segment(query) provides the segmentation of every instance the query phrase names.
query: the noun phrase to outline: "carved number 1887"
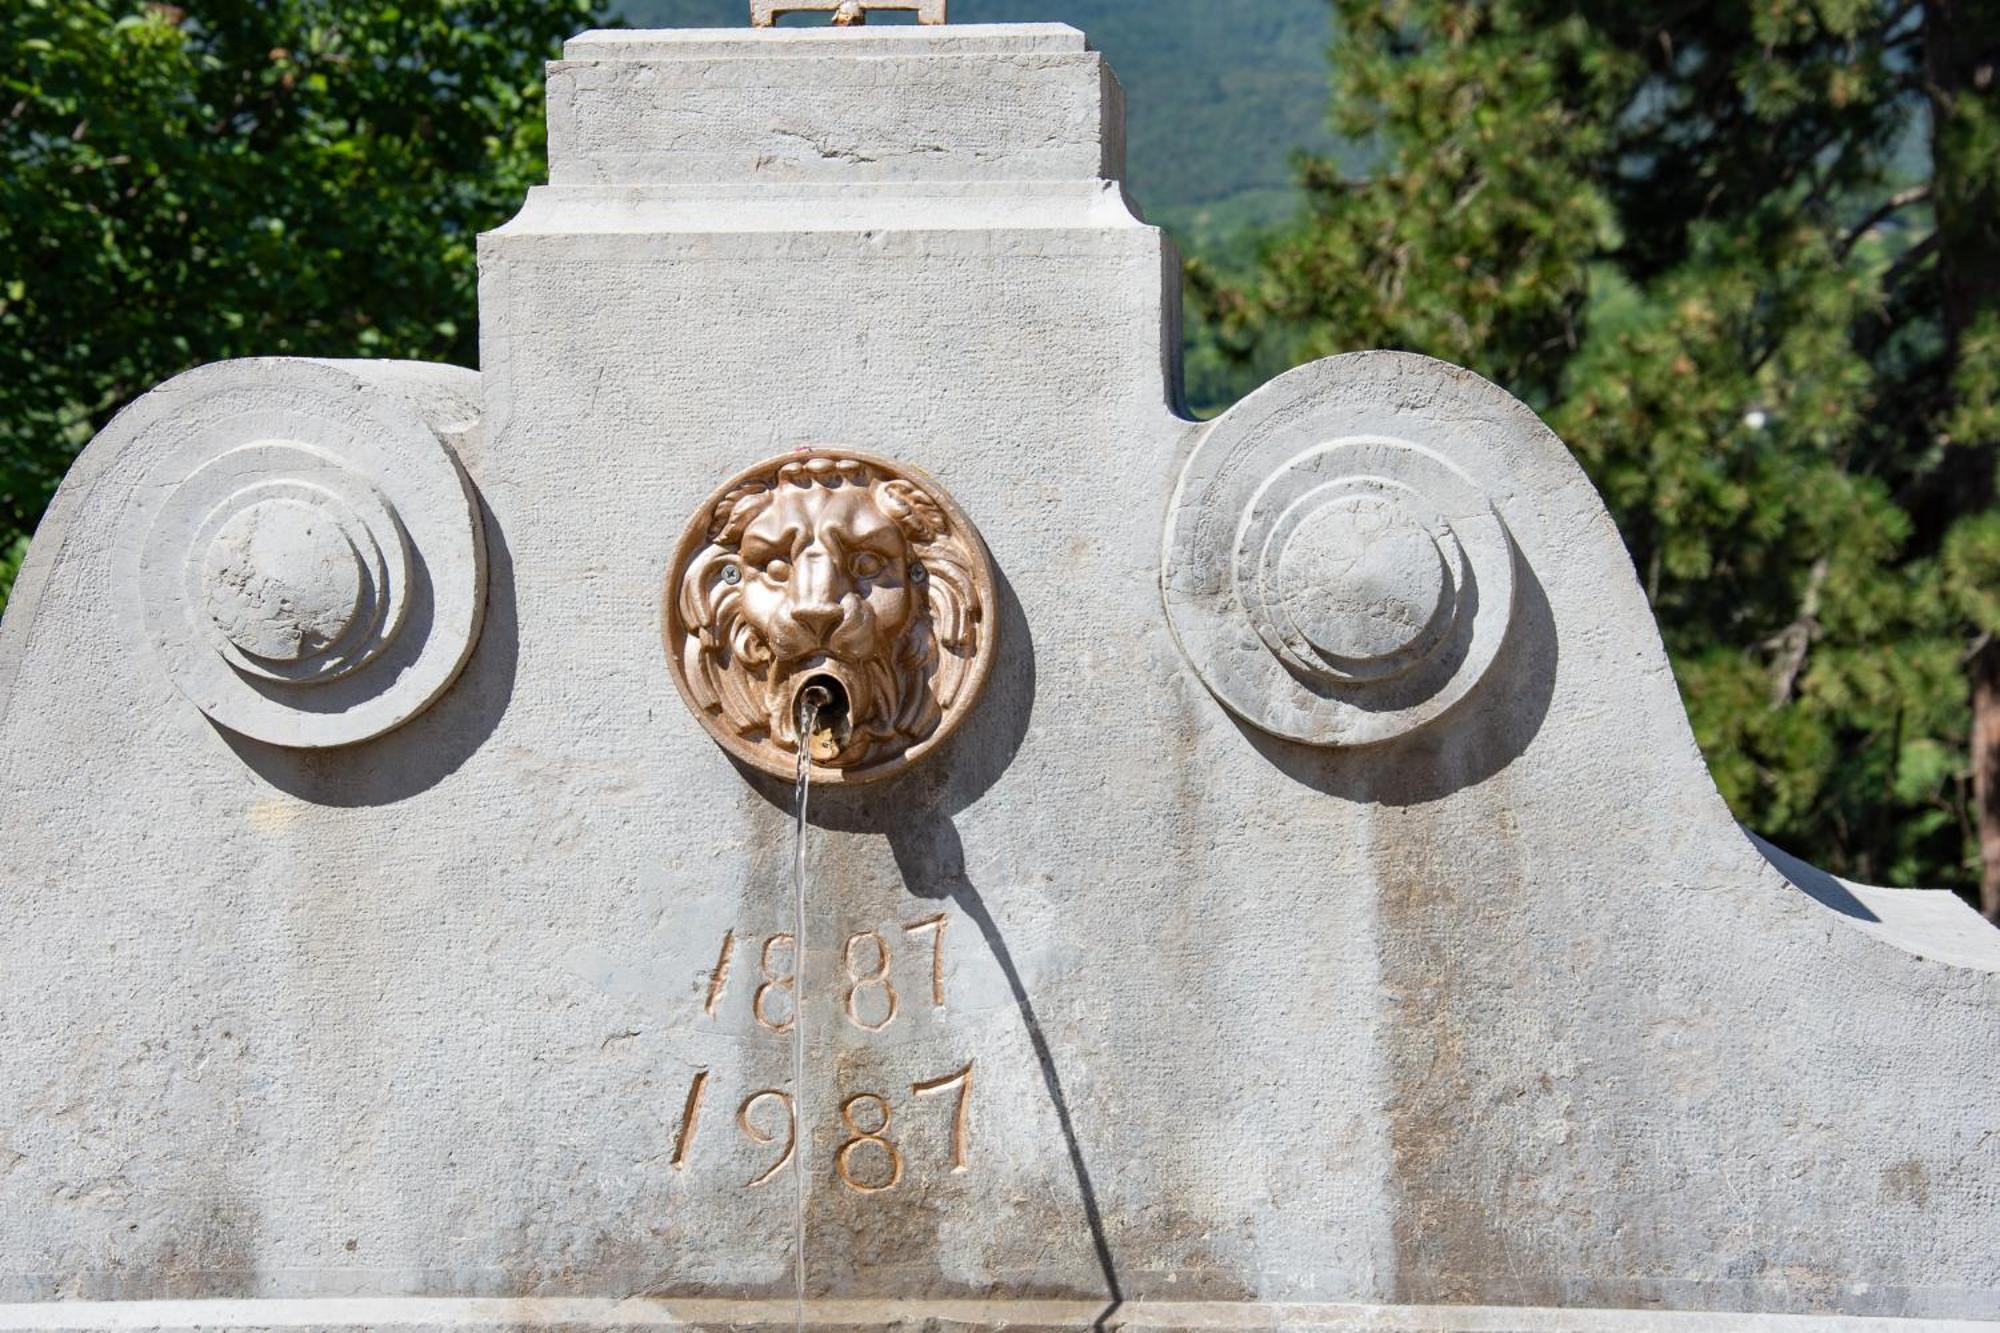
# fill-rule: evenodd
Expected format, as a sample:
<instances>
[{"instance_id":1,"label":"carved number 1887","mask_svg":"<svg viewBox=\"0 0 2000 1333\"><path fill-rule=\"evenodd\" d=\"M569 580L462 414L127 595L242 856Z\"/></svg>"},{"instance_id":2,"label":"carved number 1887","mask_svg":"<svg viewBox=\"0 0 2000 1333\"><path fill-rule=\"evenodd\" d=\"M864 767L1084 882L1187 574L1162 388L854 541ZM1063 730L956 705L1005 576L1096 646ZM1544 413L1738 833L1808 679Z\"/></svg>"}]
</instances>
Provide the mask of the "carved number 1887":
<instances>
[{"instance_id":1,"label":"carved number 1887","mask_svg":"<svg viewBox=\"0 0 2000 1333\"><path fill-rule=\"evenodd\" d=\"M881 931L872 929L849 934L840 953L846 982L841 1006L853 1026L872 1033L885 1030L901 1011L901 996L890 978L891 947ZM789 932L766 936L756 954L760 980L751 1000L754 1020L770 1032L791 1032L798 1000L795 969L796 940ZM930 934L929 985L932 1007L944 1007L944 945L948 918L941 914L902 926L903 934L914 937ZM717 1014L728 987L737 943L733 931L725 933L709 983L703 1011L711 1018Z\"/></svg>"}]
</instances>

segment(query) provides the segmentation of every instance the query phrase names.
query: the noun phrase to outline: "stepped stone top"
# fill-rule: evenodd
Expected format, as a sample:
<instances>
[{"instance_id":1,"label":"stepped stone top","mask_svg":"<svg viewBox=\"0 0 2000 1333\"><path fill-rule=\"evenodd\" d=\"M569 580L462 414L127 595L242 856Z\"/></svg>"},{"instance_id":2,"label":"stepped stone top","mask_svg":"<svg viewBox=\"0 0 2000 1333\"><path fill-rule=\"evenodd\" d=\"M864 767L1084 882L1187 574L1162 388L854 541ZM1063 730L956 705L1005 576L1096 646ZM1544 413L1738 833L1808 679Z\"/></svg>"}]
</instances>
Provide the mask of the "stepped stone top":
<instances>
[{"instance_id":1,"label":"stepped stone top","mask_svg":"<svg viewBox=\"0 0 2000 1333\"><path fill-rule=\"evenodd\" d=\"M1116 81L1079 31L1061 24L924 27L714 30L694 32L592 32L572 40L548 74L551 185L709 185L722 183L1050 181L1116 179L1123 175L1122 104Z\"/></svg>"}]
</instances>

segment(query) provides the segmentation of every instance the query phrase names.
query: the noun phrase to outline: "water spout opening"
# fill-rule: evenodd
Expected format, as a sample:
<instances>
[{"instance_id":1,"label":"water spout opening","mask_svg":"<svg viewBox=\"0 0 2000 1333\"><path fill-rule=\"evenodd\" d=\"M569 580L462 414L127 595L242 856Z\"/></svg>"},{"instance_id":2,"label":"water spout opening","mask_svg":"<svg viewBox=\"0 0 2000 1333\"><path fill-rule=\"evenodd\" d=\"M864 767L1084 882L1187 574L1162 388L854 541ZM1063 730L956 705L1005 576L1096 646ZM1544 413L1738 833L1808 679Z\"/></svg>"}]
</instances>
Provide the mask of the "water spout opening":
<instances>
[{"instance_id":1,"label":"water spout opening","mask_svg":"<svg viewBox=\"0 0 2000 1333\"><path fill-rule=\"evenodd\" d=\"M795 712L799 720L801 737L813 761L823 763L832 760L845 750L851 738L850 700L846 687L833 675L821 673L809 677L801 687L795 703Z\"/></svg>"}]
</instances>

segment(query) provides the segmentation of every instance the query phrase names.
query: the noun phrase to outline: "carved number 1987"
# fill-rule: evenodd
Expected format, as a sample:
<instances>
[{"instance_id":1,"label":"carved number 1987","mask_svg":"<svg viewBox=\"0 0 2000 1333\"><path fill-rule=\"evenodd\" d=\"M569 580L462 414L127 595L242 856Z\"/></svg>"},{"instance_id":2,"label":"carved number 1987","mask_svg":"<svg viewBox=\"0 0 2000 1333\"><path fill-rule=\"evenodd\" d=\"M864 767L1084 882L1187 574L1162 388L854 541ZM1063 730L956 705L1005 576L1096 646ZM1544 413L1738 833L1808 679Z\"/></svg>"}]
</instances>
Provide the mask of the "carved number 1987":
<instances>
[{"instance_id":1,"label":"carved number 1987","mask_svg":"<svg viewBox=\"0 0 2000 1333\"><path fill-rule=\"evenodd\" d=\"M875 1092L857 1092L844 1099L839 1112L849 1135L834 1152L834 1172L843 1185L859 1193L874 1194L893 1189L904 1177L904 1158L898 1145L889 1135L893 1114L889 1100ZM759 1124L765 1103L775 1102L781 1114L783 1148L768 1167L745 1183L752 1189L766 1184L794 1160L797 1144L796 1102L788 1091L766 1088L753 1093L740 1104L735 1117L740 1131L753 1143L764 1147L778 1142L780 1134ZM975 1062L970 1061L960 1069L943 1077L911 1083L911 1095L921 1098L956 1089L951 1122L949 1159L951 1173L963 1172L968 1166L971 1095ZM697 1071L691 1081L670 1165L677 1171L685 1168L697 1135L709 1079L709 1070ZM869 1163L864 1153L879 1157L879 1163Z\"/></svg>"}]
</instances>

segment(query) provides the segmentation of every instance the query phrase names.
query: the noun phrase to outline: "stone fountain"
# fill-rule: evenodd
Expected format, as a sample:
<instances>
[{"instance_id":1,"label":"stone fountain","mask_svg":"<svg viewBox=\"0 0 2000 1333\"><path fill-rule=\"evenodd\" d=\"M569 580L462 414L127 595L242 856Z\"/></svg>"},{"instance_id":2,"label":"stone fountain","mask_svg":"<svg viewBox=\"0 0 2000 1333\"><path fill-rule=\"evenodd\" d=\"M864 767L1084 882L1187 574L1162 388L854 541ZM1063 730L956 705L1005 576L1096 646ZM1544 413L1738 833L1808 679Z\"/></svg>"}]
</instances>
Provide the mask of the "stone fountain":
<instances>
[{"instance_id":1,"label":"stone fountain","mask_svg":"<svg viewBox=\"0 0 2000 1333\"><path fill-rule=\"evenodd\" d=\"M88 446L37 534L0 633L0 769L12 942L0 984L0 1329L586 1330L691 1328L1580 1329L1961 1327L2000 1316L2000 936L1951 897L1840 882L1736 826L1698 756L1648 607L1606 509L1559 439L1503 389L1423 356L1358 351L1290 371L1211 423L1179 402L1177 257L1123 193L1120 90L1082 33L1062 25L585 33L549 69L550 182L481 244L481 367L263 359L204 366L153 389ZM803 883L794 878L793 779L802 749L812 791Z\"/></svg>"}]
</instances>

